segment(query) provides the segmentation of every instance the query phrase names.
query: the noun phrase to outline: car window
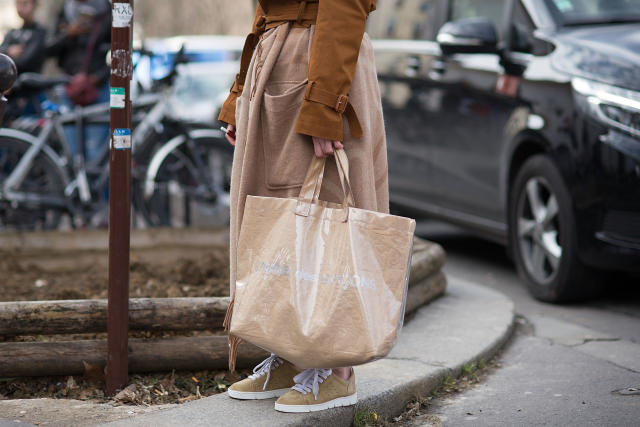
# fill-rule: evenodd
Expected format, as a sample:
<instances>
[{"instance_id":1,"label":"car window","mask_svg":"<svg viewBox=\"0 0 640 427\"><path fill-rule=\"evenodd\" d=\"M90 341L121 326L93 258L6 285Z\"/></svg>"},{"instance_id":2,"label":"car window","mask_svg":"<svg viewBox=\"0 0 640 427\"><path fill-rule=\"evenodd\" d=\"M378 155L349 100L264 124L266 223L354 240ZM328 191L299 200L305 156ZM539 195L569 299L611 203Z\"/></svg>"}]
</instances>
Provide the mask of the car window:
<instances>
[{"instance_id":1,"label":"car window","mask_svg":"<svg viewBox=\"0 0 640 427\"><path fill-rule=\"evenodd\" d=\"M507 0L451 0L450 20L457 20L466 18L483 17L487 18L492 21L498 31L502 26L507 5Z\"/></svg>"},{"instance_id":2,"label":"car window","mask_svg":"<svg viewBox=\"0 0 640 427\"><path fill-rule=\"evenodd\" d=\"M509 44L510 50L517 52L529 53L533 53L533 31L535 28L533 22L527 12L522 5L520 1L517 1L514 8L512 18L510 21L510 25Z\"/></svg>"},{"instance_id":3,"label":"car window","mask_svg":"<svg viewBox=\"0 0 640 427\"><path fill-rule=\"evenodd\" d=\"M369 17L367 31L371 37L375 38L394 39L413 39L434 40L436 32L434 28L435 15L435 11L437 4L437 0L379 0L377 4L377 11Z\"/></svg>"},{"instance_id":4,"label":"car window","mask_svg":"<svg viewBox=\"0 0 640 427\"><path fill-rule=\"evenodd\" d=\"M551 6L553 12L560 14L562 20L565 25L578 25L596 23L621 22L640 22L640 0L546 0Z\"/></svg>"},{"instance_id":5,"label":"car window","mask_svg":"<svg viewBox=\"0 0 640 427\"><path fill-rule=\"evenodd\" d=\"M523 5L521 0L517 0L514 4L511 17L509 20L508 41L509 50L513 52L529 53L535 55L545 55L550 53L551 45L535 37L534 32L536 27L527 10Z\"/></svg>"}]
</instances>

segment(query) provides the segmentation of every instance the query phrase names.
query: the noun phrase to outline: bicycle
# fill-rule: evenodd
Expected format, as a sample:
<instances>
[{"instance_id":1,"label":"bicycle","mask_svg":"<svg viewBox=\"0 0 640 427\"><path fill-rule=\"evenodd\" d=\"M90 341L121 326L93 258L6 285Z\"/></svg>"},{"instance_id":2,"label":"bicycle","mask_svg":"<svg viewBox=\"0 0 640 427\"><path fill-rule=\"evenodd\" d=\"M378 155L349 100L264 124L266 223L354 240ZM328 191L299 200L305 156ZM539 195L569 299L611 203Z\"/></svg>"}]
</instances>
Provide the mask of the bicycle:
<instances>
[{"instance_id":1,"label":"bicycle","mask_svg":"<svg viewBox=\"0 0 640 427\"><path fill-rule=\"evenodd\" d=\"M174 227L195 226L220 226L227 225L229 220L229 198L233 152L233 148L226 140L223 132L211 126L211 118L206 122L191 120L183 115L176 115L169 102L164 105L162 122L166 128L164 135L169 135L170 139L154 153L146 169L144 178L138 176L133 185L139 185L134 192L137 197L136 204L148 224L152 226L170 226ZM220 76L225 92L234 75L237 64L233 63L231 67L221 67ZM179 87L182 80L175 82L179 76L178 69L176 65L165 79ZM175 64L189 63L183 47L176 55ZM192 90L199 91L197 78L195 77Z\"/></svg>"},{"instance_id":2,"label":"bicycle","mask_svg":"<svg viewBox=\"0 0 640 427\"><path fill-rule=\"evenodd\" d=\"M35 230L53 230L59 227L64 213L69 215L71 228L92 225L101 225L105 223L108 195L108 166L109 146L105 143L94 158L86 158L84 131L86 125L97 124L109 127L109 103L76 108L66 113L56 104L47 101L43 116L30 121L29 131L6 128L0 129L0 229ZM61 78L48 78L37 75L22 75L16 85L17 90L34 93L53 88L61 83ZM157 103L157 96L145 96L136 102L134 110L140 112ZM149 157L150 147L139 144L132 151L132 158L142 164L144 157ZM72 147L65 134L65 126L74 126L77 134L76 149ZM28 128L27 122L21 122L20 126Z\"/></svg>"},{"instance_id":3,"label":"bicycle","mask_svg":"<svg viewBox=\"0 0 640 427\"><path fill-rule=\"evenodd\" d=\"M228 199L231 170L232 151L221 132L202 122L189 123L173 116L167 94L178 73L177 66L187 60L182 48L174 61L171 73L156 83L161 93L144 93L133 102L132 163L132 200L135 212L140 212L145 226L176 226L203 225L201 219L206 217L205 225L224 225L228 220ZM109 104L78 108L67 114L54 106L48 108L35 135L15 129L0 129L0 229L57 229L65 212L71 216L71 227L105 224L108 196L108 143L104 145L99 155L89 161L85 158L82 129L85 124L109 122ZM62 127L66 124L75 124L78 135L78 149L72 153ZM31 83L41 89L49 88L60 82L32 76ZM21 84L28 85L30 80L26 79Z\"/></svg>"}]
</instances>

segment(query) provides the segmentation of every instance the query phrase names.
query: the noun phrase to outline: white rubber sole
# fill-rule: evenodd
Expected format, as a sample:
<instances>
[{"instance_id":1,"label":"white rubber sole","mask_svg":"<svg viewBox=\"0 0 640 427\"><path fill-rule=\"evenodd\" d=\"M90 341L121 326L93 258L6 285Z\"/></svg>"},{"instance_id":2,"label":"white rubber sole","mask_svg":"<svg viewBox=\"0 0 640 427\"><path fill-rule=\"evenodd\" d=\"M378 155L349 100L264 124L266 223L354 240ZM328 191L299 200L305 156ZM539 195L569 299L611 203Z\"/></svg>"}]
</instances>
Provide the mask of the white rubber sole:
<instances>
[{"instance_id":1,"label":"white rubber sole","mask_svg":"<svg viewBox=\"0 0 640 427\"><path fill-rule=\"evenodd\" d=\"M236 399L249 400L258 400L265 399L276 398L281 396L290 390L290 388L286 388L282 389L272 390L260 392L246 392L238 391L230 389L227 392L229 396Z\"/></svg>"},{"instance_id":2,"label":"white rubber sole","mask_svg":"<svg viewBox=\"0 0 640 427\"><path fill-rule=\"evenodd\" d=\"M337 398L327 402L313 405L290 405L275 403L275 410L282 412L297 413L301 413L319 411L337 407L349 406L357 403L357 393L354 393L353 395Z\"/></svg>"}]
</instances>

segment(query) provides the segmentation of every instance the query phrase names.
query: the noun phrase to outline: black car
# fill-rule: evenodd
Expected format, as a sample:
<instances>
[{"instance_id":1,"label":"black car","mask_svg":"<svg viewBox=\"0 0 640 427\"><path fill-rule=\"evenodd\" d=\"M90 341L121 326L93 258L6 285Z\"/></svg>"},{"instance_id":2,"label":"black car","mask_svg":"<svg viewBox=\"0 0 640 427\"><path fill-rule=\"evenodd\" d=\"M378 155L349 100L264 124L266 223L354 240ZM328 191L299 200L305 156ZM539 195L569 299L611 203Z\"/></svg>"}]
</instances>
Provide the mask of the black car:
<instances>
[{"instance_id":1,"label":"black car","mask_svg":"<svg viewBox=\"0 0 640 427\"><path fill-rule=\"evenodd\" d=\"M450 221L506 245L532 294L540 300L558 302L593 297L607 282L601 271L640 271L640 0L387 0L378 7L386 22L372 22L372 27L392 35L402 30L412 39L387 39L374 41L387 130L391 203L395 206ZM414 7L415 13L402 9Z\"/></svg>"}]
</instances>

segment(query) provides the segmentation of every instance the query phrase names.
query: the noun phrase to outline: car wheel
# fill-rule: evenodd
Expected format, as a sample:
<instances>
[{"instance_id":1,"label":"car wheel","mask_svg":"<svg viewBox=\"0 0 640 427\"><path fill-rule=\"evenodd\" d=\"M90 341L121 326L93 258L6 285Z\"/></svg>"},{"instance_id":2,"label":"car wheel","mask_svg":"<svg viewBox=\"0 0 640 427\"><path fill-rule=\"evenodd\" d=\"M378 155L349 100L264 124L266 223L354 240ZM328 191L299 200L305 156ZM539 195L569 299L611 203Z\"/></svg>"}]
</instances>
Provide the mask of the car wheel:
<instances>
[{"instance_id":1,"label":"car wheel","mask_svg":"<svg viewBox=\"0 0 640 427\"><path fill-rule=\"evenodd\" d=\"M509 226L511 247L518 272L525 280L531 295L540 300L550 302L565 302L590 298L598 294L599 289L597 279L591 270L578 260L576 230L570 194L557 168L547 155L536 155L527 160L520 169L511 189L509 203Z\"/></svg>"}]
</instances>

